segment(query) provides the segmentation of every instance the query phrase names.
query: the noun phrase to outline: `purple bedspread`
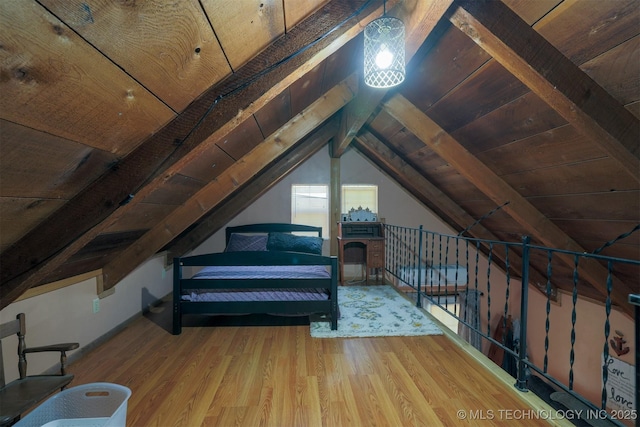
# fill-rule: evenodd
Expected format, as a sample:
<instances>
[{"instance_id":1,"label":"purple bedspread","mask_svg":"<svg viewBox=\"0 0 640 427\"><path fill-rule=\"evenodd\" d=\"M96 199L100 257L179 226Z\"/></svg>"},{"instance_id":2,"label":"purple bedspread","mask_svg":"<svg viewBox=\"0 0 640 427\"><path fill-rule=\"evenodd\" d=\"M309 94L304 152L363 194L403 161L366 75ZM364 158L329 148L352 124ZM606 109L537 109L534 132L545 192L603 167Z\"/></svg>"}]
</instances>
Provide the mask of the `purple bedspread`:
<instances>
[{"instance_id":1,"label":"purple bedspread","mask_svg":"<svg viewBox=\"0 0 640 427\"><path fill-rule=\"evenodd\" d=\"M216 266L206 267L192 277L193 279L201 278L208 279L206 278L220 279L224 278L231 279L261 279L259 278L273 279L281 278L285 279L308 278L331 278L329 271L323 265L313 265L291 266L286 266Z\"/></svg>"},{"instance_id":2,"label":"purple bedspread","mask_svg":"<svg viewBox=\"0 0 640 427\"><path fill-rule=\"evenodd\" d=\"M311 301L329 300L328 289L305 288L301 289L289 288L279 289L220 289L216 290L208 289L193 289L182 295L182 299L187 301L202 302L263 301ZM192 277L195 279L274 279L331 278L330 274L324 266L318 265L306 265L302 266L222 266L206 267Z\"/></svg>"}]
</instances>

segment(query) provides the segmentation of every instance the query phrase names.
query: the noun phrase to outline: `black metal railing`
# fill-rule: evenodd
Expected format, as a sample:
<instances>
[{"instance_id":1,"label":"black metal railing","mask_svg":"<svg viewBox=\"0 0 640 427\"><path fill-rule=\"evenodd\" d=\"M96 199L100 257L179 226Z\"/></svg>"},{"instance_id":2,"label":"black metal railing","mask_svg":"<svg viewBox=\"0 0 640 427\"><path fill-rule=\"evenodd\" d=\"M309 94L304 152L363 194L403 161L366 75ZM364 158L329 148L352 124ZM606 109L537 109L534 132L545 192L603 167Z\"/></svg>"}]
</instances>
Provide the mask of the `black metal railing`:
<instances>
[{"instance_id":1,"label":"black metal railing","mask_svg":"<svg viewBox=\"0 0 640 427\"><path fill-rule=\"evenodd\" d=\"M534 374L580 401L596 414L606 416L609 374L609 343L611 336L610 318L612 307L612 296L616 283L622 279L637 290L640 276L640 261L603 256L598 253L580 253L534 245L527 236L520 242L508 242L479 239L437 233L417 228L404 227L386 224L385 229L385 260L387 277L414 296L418 307L422 307L425 303L435 305L457 319L460 333L464 333L478 349L498 348L504 355L502 367L508 370L516 380L515 385L519 390L527 391L529 380ZM579 325L588 323L577 307L585 289L585 270L594 268L594 263L606 282L606 292L604 306L603 343L588 343L602 350L601 402L592 403L575 390L575 370ZM549 338L553 329L551 313L553 302L557 297L556 286L566 290L570 295L571 313L568 360L562 362L569 365L566 378L558 379L549 373L550 349L556 340ZM541 367L529 361L527 345L529 338L529 291L532 275L545 300L544 339L542 343L533 343L544 348ZM517 336L509 336L506 322L512 322L514 318L518 320ZM638 304L639 296L630 296L628 301ZM628 416L637 418L634 405ZM634 349L638 347L637 328ZM513 284L515 279L519 282L516 289Z\"/></svg>"},{"instance_id":2,"label":"black metal railing","mask_svg":"<svg viewBox=\"0 0 640 427\"><path fill-rule=\"evenodd\" d=\"M635 399L636 405L640 403L640 352L639 348L640 344L640 328L637 326L640 322L640 294L630 294L629 297L629 301L634 307L634 319L636 327L635 329L634 346L636 350L635 355L635 374L636 372L635 381Z\"/></svg>"}]
</instances>

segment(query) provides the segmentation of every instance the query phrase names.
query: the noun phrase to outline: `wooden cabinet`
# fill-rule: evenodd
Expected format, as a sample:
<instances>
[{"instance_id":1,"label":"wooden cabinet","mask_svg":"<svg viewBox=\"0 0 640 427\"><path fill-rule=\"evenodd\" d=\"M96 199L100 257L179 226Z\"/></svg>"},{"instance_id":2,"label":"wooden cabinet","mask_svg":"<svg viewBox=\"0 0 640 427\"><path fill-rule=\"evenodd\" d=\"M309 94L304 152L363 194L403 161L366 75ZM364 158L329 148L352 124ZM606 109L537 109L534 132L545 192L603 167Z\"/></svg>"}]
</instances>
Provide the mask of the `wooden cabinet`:
<instances>
[{"instance_id":1,"label":"wooden cabinet","mask_svg":"<svg viewBox=\"0 0 640 427\"><path fill-rule=\"evenodd\" d=\"M344 264L364 264L366 273L366 283L369 283L371 269L376 271L376 281L380 272L384 278L385 255L384 228L381 223L340 222L338 225L338 248L340 283L344 285Z\"/></svg>"}]
</instances>

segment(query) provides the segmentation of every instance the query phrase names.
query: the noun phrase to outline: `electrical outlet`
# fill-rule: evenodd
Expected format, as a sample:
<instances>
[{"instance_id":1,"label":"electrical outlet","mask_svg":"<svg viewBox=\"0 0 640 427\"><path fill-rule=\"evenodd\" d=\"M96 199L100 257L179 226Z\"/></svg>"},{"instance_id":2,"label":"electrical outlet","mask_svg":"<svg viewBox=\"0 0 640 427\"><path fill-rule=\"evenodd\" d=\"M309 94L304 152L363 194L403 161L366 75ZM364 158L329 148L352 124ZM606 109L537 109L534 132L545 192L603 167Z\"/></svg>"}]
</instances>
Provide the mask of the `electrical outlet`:
<instances>
[{"instance_id":1,"label":"electrical outlet","mask_svg":"<svg viewBox=\"0 0 640 427\"><path fill-rule=\"evenodd\" d=\"M100 300L99 298L95 298L93 301L93 312L94 314L99 312L100 308Z\"/></svg>"}]
</instances>

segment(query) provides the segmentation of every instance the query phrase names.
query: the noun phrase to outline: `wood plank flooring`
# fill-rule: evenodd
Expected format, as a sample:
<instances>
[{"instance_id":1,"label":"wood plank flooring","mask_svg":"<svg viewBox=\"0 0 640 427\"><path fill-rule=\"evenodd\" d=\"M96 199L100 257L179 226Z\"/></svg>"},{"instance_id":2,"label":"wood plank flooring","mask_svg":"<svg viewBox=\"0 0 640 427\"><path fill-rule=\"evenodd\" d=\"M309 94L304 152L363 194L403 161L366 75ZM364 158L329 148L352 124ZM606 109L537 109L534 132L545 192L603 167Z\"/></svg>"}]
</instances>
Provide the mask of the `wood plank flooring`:
<instances>
[{"instance_id":1,"label":"wood plank flooring","mask_svg":"<svg viewBox=\"0 0 640 427\"><path fill-rule=\"evenodd\" d=\"M70 365L69 370L76 375L73 385L104 381L125 385L133 391L128 404L127 426L312 426L512 426L551 425L546 421L530 418L537 413L512 386L501 381L446 336L360 338L356 339L313 339L306 326L187 327L179 337L169 334L167 326L148 317L140 317L132 322L115 336Z\"/></svg>"}]
</instances>

